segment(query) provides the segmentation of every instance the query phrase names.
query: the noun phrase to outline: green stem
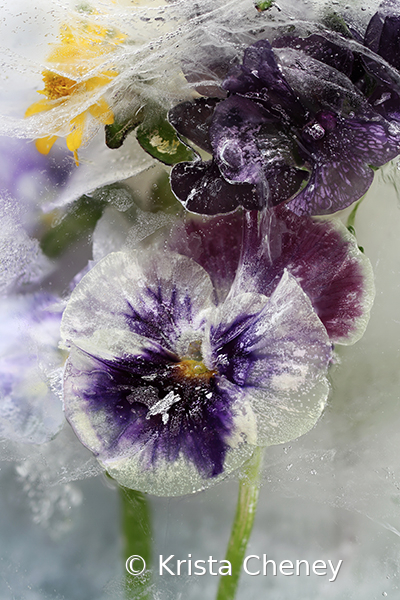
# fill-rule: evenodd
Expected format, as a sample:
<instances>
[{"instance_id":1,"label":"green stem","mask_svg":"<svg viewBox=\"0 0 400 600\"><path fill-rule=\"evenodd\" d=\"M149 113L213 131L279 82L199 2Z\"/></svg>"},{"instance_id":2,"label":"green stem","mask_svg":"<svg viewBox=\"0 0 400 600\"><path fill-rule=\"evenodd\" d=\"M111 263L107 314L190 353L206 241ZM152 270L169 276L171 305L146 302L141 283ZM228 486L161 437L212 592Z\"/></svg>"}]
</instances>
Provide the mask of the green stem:
<instances>
[{"instance_id":1,"label":"green stem","mask_svg":"<svg viewBox=\"0 0 400 600\"><path fill-rule=\"evenodd\" d=\"M263 448L257 448L252 457L247 464L244 475L239 482L239 493L237 507L230 538L227 549L226 560L229 561L232 567L232 575L221 576L217 596L217 600L234 600L236 593L242 567L244 557L253 526L257 507L259 492L259 479L263 453Z\"/></svg>"},{"instance_id":2,"label":"green stem","mask_svg":"<svg viewBox=\"0 0 400 600\"><path fill-rule=\"evenodd\" d=\"M151 566L151 559L152 555L151 546L151 519L150 508L146 496L140 492L120 487L122 518L123 546L123 564L125 570L125 565L128 558L137 555L143 558L146 564L146 568L143 574L135 576L126 571L125 588L125 595L127 600L150 600L149 582L149 569ZM141 562L138 560L133 563L133 568L137 570L141 568Z\"/></svg>"},{"instance_id":3,"label":"green stem","mask_svg":"<svg viewBox=\"0 0 400 600\"><path fill-rule=\"evenodd\" d=\"M355 205L349 216L347 220L347 228L354 231L355 227L355 220L358 209L365 197L365 194Z\"/></svg>"}]
</instances>

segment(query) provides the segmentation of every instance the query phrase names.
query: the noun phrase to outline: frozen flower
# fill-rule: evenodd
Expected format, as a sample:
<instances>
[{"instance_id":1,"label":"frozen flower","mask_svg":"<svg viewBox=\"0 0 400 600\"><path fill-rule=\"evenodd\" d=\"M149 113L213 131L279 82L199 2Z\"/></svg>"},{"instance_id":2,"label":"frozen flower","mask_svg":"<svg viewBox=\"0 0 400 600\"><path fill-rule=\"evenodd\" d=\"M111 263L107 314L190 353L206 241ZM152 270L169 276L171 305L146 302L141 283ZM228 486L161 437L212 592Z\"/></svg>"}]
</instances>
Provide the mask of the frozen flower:
<instances>
[{"instance_id":1,"label":"frozen flower","mask_svg":"<svg viewBox=\"0 0 400 600\"><path fill-rule=\"evenodd\" d=\"M117 45L123 41L125 36L120 33L92 23L87 19L82 18L72 26L66 23L62 24L60 31L60 43L56 45L48 56L47 61L50 65L48 70L43 71L44 90L38 92L46 97L31 105L27 110L25 116L29 117L35 114L56 109L67 102L84 104L93 96L93 100L84 111L79 113L70 120L68 133L66 139L68 149L73 152L76 164L79 164L77 151L83 142L87 119L91 116L104 125L114 123L114 114L105 98L97 93L109 83L118 74L109 64L110 58ZM36 140L36 147L42 154L47 154L55 143L58 135L52 135ZM99 64L109 65L98 70Z\"/></svg>"},{"instance_id":2,"label":"frozen flower","mask_svg":"<svg viewBox=\"0 0 400 600\"><path fill-rule=\"evenodd\" d=\"M359 82L359 64L365 49L354 41L352 45L338 34L312 34L307 38L288 36L278 38L272 45L266 40L260 40L245 50L243 63L231 71L221 86L230 94L225 100L203 99L178 105L170 113L171 121L178 131L212 154L212 160L208 162L181 163L175 166L170 176L173 192L189 211L207 214L230 212L240 205L248 209L257 209L285 202L297 214L330 214L346 207L363 195L373 182L373 167L382 166L400 152L400 128L393 114L377 109ZM398 95L393 100L399 111Z\"/></svg>"},{"instance_id":3,"label":"frozen flower","mask_svg":"<svg viewBox=\"0 0 400 600\"><path fill-rule=\"evenodd\" d=\"M56 298L46 293L38 293L27 295L13 295L1 300L0 339L0 437L20 442L39 443L47 442L58 433L64 421L61 398L61 375L64 358L62 353L58 348L61 311Z\"/></svg>"},{"instance_id":4,"label":"frozen flower","mask_svg":"<svg viewBox=\"0 0 400 600\"><path fill-rule=\"evenodd\" d=\"M283 249L286 235L291 238L291 225L262 232L258 237L258 252L254 253L257 234L249 232L249 251L236 266L218 267L230 255L231 247L226 247L219 257L206 251L201 267L201 236L197 235L197 248L192 258L165 248L164 242L155 248L118 252L108 255L83 278L72 294L64 314L61 329L63 344L70 352L64 376L64 400L66 416L79 438L96 456L105 469L122 485L160 495L178 495L196 491L211 485L239 467L252 453L255 447L284 443L309 431L319 418L328 395L327 370L332 357L332 345L329 335L329 313L336 302L345 324L353 319L354 327L345 326L345 332L330 331L331 338L357 338L365 327L371 300L370 269L354 243L338 228L323 224L313 236L311 221L307 223L306 232L297 246L293 238L286 255ZM341 273L330 288L322 273L328 262L328 246L339 241L340 251L331 253L331 269ZM180 237L179 230L172 234L171 245ZM256 273L261 267L267 272L260 280ZM320 261L318 246L326 247ZM317 306L326 325L319 318L313 304ZM230 231L223 223L221 231Z\"/></svg>"},{"instance_id":5,"label":"frozen flower","mask_svg":"<svg viewBox=\"0 0 400 600\"><path fill-rule=\"evenodd\" d=\"M3 193L0 198L0 296L38 282L54 268L41 250L37 240L29 237L22 223L27 211L22 209L15 200Z\"/></svg>"}]
</instances>

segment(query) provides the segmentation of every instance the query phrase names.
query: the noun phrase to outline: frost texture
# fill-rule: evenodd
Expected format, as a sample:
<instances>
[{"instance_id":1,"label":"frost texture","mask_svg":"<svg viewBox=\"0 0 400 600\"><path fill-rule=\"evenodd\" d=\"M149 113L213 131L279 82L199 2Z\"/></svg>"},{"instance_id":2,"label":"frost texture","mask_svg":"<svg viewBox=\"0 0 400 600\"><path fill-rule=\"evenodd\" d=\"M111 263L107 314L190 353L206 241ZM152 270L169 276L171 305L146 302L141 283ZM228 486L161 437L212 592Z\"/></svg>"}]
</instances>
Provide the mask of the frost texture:
<instances>
[{"instance_id":1,"label":"frost texture","mask_svg":"<svg viewBox=\"0 0 400 600\"><path fill-rule=\"evenodd\" d=\"M38 241L30 238L20 223L20 212L17 205L8 197L3 195L0 200L0 294L3 294L16 288L36 282L44 276L44 274L50 270L50 264L44 256L39 247Z\"/></svg>"}]
</instances>

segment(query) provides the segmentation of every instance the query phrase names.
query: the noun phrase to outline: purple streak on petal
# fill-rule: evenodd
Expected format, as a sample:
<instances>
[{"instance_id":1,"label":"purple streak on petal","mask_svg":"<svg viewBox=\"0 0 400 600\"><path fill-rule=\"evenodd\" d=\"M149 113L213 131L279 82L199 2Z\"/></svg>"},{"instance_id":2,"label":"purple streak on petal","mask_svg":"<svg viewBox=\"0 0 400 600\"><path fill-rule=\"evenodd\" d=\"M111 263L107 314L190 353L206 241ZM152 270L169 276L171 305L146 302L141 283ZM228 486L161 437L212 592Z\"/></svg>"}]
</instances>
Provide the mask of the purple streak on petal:
<instances>
[{"instance_id":1,"label":"purple streak on petal","mask_svg":"<svg viewBox=\"0 0 400 600\"><path fill-rule=\"evenodd\" d=\"M227 215L222 215L206 221L190 218L184 223L179 222L173 229L168 242L170 250L180 253L194 260L204 268L210 276L215 289L218 301L222 301L228 293L233 282L241 253L242 243L243 217L238 211Z\"/></svg>"},{"instance_id":2,"label":"purple streak on petal","mask_svg":"<svg viewBox=\"0 0 400 600\"><path fill-rule=\"evenodd\" d=\"M400 148L400 129L383 121L377 123L377 118L369 120L365 118L344 118L327 111L322 111L315 120L304 128L302 136L303 142L303 149L309 152L308 162L313 163L311 176L307 185L288 205L297 215L313 214L317 215L330 214L348 206L361 197L369 188L373 179L373 172L369 166L381 166L398 155Z\"/></svg>"},{"instance_id":3,"label":"purple streak on petal","mask_svg":"<svg viewBox=\"0 0 400 600\"><path fill-rule=\"evenodd\" d=\"M259 234L248 240L248 251L244 258L245 270L244 278L249 279L259 292L269 296L273 293L286 269L294 276L311 300L314 308L327 330L329 337L333 342L351 337L357 327L357 320L365 313L364 298L366 285L365 274L361 263L354 251L354 246L335 224L327 221L322 222L316 221L309 217L298 217L285 206L281 206L264 214Z\"/></svg>"},{"instance_id":4,"label":"purple streak on petal","mask_svg":"<svg viewBox=\"0 0 400 600\"><path fill-rule=\"evenodd\" d=\"M127 325L132 332L158 342L168 349L172 348L179 334L179 325L182 321L191 322L193 317L192 310L192 302L191 298L187 293L183 296L175 286L172 287L171 293L165 296L161 283L159 281L157 289L149 287L143 288L142 302L138 305L134 306L127 300L127 309L124 314L126 319Z\"/></svg>"},{"instance_id":5,"label":"purple streak on petal","mask_svg":"<svg viewBox=\"0 0 400 600\"><path fill-rule=\"evenodd\" d=\"M143 356L114 361L99 359L95 357L90 358L91 367L85 372L79 371L70 362L68 370L67 394L73 390L74 381L84 381L84 390L80 389L82 408L95 424L97 412L106 412L106 436L102 436L102 446L99 456L102 460L118 457L122 447L125 454L129 446L134 454L144 450L148 468L155 466L160 458L173 462L181 455L193 462L204 477L214 477L222 472L228 445L225 441L232 431L233 423L230 407L232 400L225 392L220 391L217 379L213 377L208 382L200 382L195 378L176 378L176 363L167 362L163 356ZM157 410L156 404L166 398L170 394L175 396L166 411ZM66 413L69 418L69 405L67 401Z\"/></svg>"},{"instance_id":6,"label":"purple streak on petal","mask_svg":"<svg viewBox=\"0 0 400 600\"><path fill-rule=\"evenodd\" d=\"M174 166L171 172L171 188L176 197L180 200L186 209L192 212L209 215L220 214L234 211L239 205L249 209L260 209L264 204L264 200L259 198L256 188L248 183L232 185L224 179L214 161L204 162L191 163L183 162Z\"/></svg>"}]
</instances>

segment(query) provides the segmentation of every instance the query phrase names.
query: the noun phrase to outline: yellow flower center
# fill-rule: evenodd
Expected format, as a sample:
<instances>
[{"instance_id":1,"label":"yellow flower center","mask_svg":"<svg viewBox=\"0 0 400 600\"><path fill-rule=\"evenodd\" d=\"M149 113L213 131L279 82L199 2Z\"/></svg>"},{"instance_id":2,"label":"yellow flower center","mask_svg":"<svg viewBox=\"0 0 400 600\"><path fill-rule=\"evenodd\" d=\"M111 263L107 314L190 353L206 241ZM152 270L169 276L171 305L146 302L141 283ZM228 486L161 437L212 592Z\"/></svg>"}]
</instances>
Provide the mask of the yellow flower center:
<instances>
[{"instance_id":1,"label":"yellow flower center","mask_svg":"<svg viewBox=\"0 0 400 600\"><path fill-rule=\"evenodd\" d=\"M179 379L184 378L195 379L199 379L206 382L208 381L217 374L217 371L208 369L202 361L190 359L184 359L175 365L174 367L176 370L176 374Z\"/></svg>"},{"instance_id":2,"label":"yellow flower center","mask_svg":"<svg viewBox=\"0 0 400 600\"><path fill-rule=\"evenodd\" d=\"M64 76L54 73L50 71L44 71L43 74L43 79L45 86L45 90L38 92L44 95L50 100L55 100L63 97L67 97L77 90L77 82Z\"/></svg>"}]
</instances>

